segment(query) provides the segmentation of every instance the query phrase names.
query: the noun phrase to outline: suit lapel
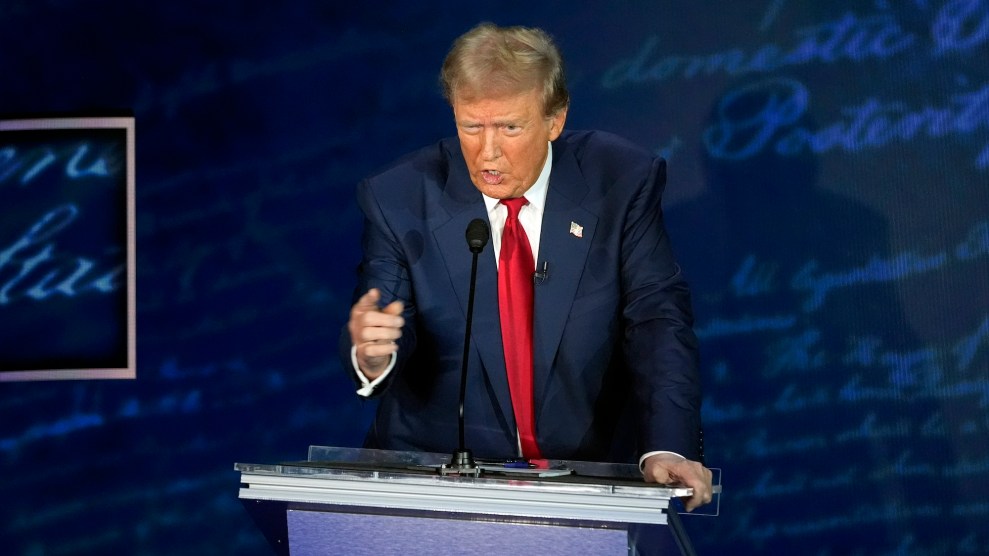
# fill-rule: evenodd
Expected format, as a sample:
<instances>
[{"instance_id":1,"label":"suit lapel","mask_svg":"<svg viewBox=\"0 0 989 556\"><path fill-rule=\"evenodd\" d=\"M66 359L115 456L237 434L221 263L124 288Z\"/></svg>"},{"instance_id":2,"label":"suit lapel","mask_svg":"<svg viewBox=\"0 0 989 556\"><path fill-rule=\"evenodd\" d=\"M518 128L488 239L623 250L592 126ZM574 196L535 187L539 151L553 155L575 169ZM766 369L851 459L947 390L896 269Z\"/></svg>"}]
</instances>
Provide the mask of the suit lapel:
<instances>
[{"instance_id":1,"label":"suit lapel","mask_svg":"<svg viewBox=\"0 0 989 556\"><path fill-rule=\"evenodd\" d=\"M561 140L554 143L554 160L542 225L537 267L541 269L547 264L547 278L535 287L535 318L534 337L536 417L540 416L541 403L546 398L553 363L585 265L598 219L596 215L583 208L580 204L587 192L587 187L572 150Z\"/></svg>"}]
</instances>

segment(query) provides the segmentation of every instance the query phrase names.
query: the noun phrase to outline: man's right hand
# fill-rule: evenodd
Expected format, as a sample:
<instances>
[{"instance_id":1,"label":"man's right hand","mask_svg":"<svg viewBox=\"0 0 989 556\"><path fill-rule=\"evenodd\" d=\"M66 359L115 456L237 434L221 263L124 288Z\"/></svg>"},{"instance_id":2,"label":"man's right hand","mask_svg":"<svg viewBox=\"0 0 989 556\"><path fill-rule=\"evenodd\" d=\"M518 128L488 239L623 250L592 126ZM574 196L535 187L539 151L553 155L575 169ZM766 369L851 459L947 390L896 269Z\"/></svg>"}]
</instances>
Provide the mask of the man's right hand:
<instances>
[{"instance_id":1,"label":"man's right hand","mask_svg":"<svg viewBox=\"0 0 989 556\"><path fill-rule=\"evenodd\" d=\"M386 369L398 347L396 341L402 336L401 329L404 324L404 319L401 315L405 304L401 301L394 301L383 308L377 307L381 296L378 289L372 288L355 303L351 310L348 328L352 343L356 348L356 358L361 372L370 380L376 379Z\"/></svg>"}]
</instances>

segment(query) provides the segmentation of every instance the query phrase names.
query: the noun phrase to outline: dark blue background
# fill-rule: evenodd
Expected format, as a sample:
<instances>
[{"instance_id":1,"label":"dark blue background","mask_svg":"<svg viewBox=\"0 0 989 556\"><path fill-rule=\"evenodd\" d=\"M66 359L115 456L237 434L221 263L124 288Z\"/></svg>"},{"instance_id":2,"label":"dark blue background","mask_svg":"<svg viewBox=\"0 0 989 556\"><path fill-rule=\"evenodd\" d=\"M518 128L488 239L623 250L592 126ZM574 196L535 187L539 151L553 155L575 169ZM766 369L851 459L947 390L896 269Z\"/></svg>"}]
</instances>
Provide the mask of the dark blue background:
<instances>
[{"instance_id":1,"label":"dark blue background","mask_svg":"<svg viewBox=\"0 0 989 556\"><path fill-rule=\"evenodd\" d=\"M334 353L336 337L347 316L361 224L352 194L358 180L392 158L455 132L435 82L438 67L453 38L480 21L541 26L556 37L567 60L573 100L567 127L612 130L670 158L670 177L665 202L669 231L693 289L702 346L708 464L724 469L725 493L719 518L689 517L686 524L703 554L976 554L989 552L989 442L989 2L982 0L811 3L792 0L588 3L487 2L481 9L444 3L212 2L22 1L0 5L0 113L133 111L137 121L138 379L127 381L0 384L0 529L5 551L18 554L191 553L265 554L264 541L238 502L234 461L264 463L304 458L308 444L358 445L373 407L358 400ZM0 306L1 335L17 328ZM6 200L4 214L17 215L19 207Z\"/></svg>"}]
</instances>

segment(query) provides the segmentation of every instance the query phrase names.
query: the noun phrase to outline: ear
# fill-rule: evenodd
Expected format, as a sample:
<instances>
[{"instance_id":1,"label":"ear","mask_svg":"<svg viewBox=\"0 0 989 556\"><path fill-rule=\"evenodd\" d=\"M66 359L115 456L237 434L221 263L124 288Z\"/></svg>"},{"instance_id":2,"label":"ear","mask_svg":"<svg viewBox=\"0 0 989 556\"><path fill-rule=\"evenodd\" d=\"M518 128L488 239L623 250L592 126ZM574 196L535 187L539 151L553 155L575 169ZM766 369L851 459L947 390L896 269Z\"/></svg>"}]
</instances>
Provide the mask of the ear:
<instances>
[{"instance_id":1,"label":"ear","mask_svg":"<svg viewBox=\"0 0 989 556\"><path fill-rule=\"evenodd\" d=\"M551 118L549 134L549 140L552 141L557 139L563 131L568 111L568 105L556 112Z\"/></svg>"}]
</instances>

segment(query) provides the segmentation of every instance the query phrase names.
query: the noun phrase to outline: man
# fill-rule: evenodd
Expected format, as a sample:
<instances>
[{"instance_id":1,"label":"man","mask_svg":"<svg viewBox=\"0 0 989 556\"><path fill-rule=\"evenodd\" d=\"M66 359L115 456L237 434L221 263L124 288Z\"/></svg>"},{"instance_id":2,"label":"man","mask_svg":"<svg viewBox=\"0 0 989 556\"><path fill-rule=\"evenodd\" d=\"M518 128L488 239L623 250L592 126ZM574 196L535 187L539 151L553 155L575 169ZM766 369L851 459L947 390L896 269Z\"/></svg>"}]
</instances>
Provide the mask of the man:
<instances>
[{"instance_id":1,"label":"man","mask_svg":"<svg viewBox=\"0 0 989 556\"><path fill-rule=\"evenodd\" d=\"M685 504L688 511L711 500L711 473L701 463L700 384L688 289L674 260L662 220L661 196L665 181L665 162L612 135L596 132L563 132L569 101L560 56L553 42L541 30L481 24L458 39L444 62L441 79L457 125L457 136L407 156L360 185L357 198L366 219L356 301L341 340L342 357L355 369L360 394L380 396L378 412L365 444L374 448L452 452L458 447L458 404L471 257L463 233L476 217L491 223L491 250L479 255L465 411L466 445L481 457L508 458L520 456L603 461L639 460L646 481L691 485L696 493Z\"/></svg>"}]
</instances>

